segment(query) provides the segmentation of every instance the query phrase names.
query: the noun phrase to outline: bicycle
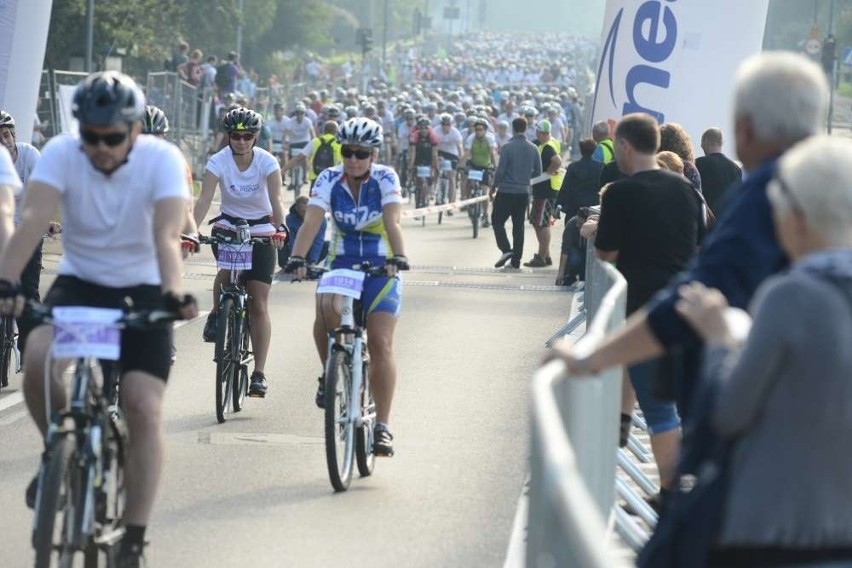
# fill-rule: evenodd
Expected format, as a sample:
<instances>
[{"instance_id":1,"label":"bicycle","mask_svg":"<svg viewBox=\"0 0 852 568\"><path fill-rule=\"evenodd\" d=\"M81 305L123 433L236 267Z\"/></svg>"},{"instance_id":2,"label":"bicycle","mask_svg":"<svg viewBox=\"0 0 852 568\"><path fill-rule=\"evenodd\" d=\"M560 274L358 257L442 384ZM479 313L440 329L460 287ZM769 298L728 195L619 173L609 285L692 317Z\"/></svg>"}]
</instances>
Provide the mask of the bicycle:
<instances>
[{"instance_id":1,"label":"bicycle","mask_svg":"<svg viewBox=\"0 0 852 568\"><path fill-rule=\"evenodd\" d=\"M20 359L20 353L17 347L17 339L18 335L17 331L15 318L11 316L0 316L0 388L8 386L9 382L12 356L14 355L15 361L14 374L20 371L21 366Z\"/></svg>"},{"instance_id":2,"label":"bicycle","mask_svg":"<svg viewBox=\"0 0 852 568\"><path fill-rule=\"evenodd\" d=\"M478 198L484 195L483 187L486 175L490 172L491 168L480 169L469 165L467 170L466 181L468 185L468 194L470 198ZM467 212L472 224L474 239L478 237L479 231L484 215L484 206L482 201L479 201L467 207Z\"/></svg>"},{"instance_id":3,"label":"bicycle","mask_svg":"<svg viewBox=\"0 0 852 568\"><path fill-rule=\"evenodd\" d=\"M170 324L181 317L177 314L160 310L146 311L119 310L73 306L49 308L30 300L27 304L37 322L56 326L52 357L73 360L71 398L69 407L52 415L45 441L45 450L39 472L32 536L36 568L48 568L55 553L60 567L73 566L75 557L82 553L85 566L98 566L102 552L106 557L106 566L112 566L115 561L116 545L124 535L122 520L125 499L124 474L127 434L120 407L114 406L115 388L119 374L117 364L121 329L145 329ZM46 413L50 415L50 374L46 371Z\"/></svg>"},{"instance_id":4,"label":"bicycle","mask_svg":"<svg viewBox=\"0 0 852 568\"><path fill-rule=\"evenodd\" d=\"M367 261L350 269L336 269L322 273L317 293L330 293L342 296L343 303L340 327L329 333L329 346L324 374L325 390L324 418L327 467L331 484L336 492L347 491L351 482L354 461L361 477L370 476L374 471L375 457L372 451L376 412L368 378L369 362L364 309L360 302L365 276L386 276L385 266L374 267Z\"/></svg>"},{"instance_id":5,"label":"bicycle","mask_svg":"<svg viewBox=\"0 0 852 568\"><path fill-rule=\"evenodd\" d=\"M269 244L272 240L267 237L250 237L239 239L235 232L228 235L199 236L199 243L218 246L217 260L218 269L229 270L229 282L220 292L214 355L216 366L215 401L217 423L225 423L227 414L231 409L235 414L243 409L249 383L248 366L253 362L253 353L251 349L251 328L248 307L249 297L242 272L251 268L252 244ZM239 220L234 224L240 225Z\"/></svg>"},{"instance_id":6,"label":"bicycle","mask_svg":"<svg viewBox=\"0 0 852 568\"><path fill-rule=\"evenodd\" d=\"M436 205L442 205L446 203L448 199L450 176L457 174L453 166L452 161L447 159L441 159L439 164L440 170L440 175L438 189L436 195ZM438 211L438 224L442 224L443 211Z\"/></svg>"},{"instance_id":7,"label":"bicycle","mask_svg":"<svg viewBox=\"0 0 852 568\"><path fill-rule=\"evenodd\" d=\"M290 173L290 190L294 191L294 198L298 198L300 195L301 189L306 177L306 167L301 163L294 166ZM301 151L302 148L298 148L290 146L288 150L288 155L290 159L297 153Z\"/></svg>"},{"instance_id":8,"label":"bicycle","mask_svg":"<svg viewBox=\"0 0 852 568\"><path fill-rule=\"evenodd\" d=\"M432 174L432 170L431 166L415 166L414 170L416 178L415 206L417 209L428 206L433 187L431 183ZM422 226L425 226L425 213L421 218Z\"/></svg>"}]
</instances>

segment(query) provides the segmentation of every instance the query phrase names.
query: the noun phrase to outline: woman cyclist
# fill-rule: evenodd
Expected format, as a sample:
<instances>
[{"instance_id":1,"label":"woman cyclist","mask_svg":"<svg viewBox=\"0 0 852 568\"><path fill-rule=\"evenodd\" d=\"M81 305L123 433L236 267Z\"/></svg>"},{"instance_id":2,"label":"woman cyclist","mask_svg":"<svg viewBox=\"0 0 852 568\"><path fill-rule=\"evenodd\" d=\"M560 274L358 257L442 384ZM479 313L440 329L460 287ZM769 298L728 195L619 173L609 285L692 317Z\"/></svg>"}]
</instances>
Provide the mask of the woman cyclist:
<instances>
[{"instance_id":1,"label":"woman cyclist","mask_svg":"<svg viewBox=\"0 0 852 568\"><path fill-rule=\"evenodd\" d=\"M295 271L297 280L306 277L305 257L326 213L330 211L335 229L326 265L329 269L348 268L365 261L386 266L387 276L366 278L360 303L366 308L366 326L370 340L368 346L371 360L369 380L376 404L377 422L375 427L373 452L377 456L393 456L392 436L388 425L396 378L396 367L392 351L394 329L400 313L402 287L396 271L408 269L400 223L402 197L398 176L392 168L374 163L383 140L383 131L379 123L363 117L346 120L336 136L342 147L343 164L324 170L316 181L303 223L295 243L288 269ZM341 304L334 295L322 294L317 296L316 315L313 332L318 353L324 368L328 349L328 332L339 326ZM317 406L324 407L324 378L320 377L316 400Z\"/></svg>"},{"instance_id":2,"label":"woman cyclist","mask_svg":"<svg viewBox=\"0 0 852 568\"><path fill-rule=\"evenodd\" d=\"M232 235L235 231L235 221L242 218L248 221L251 235L271 237L275 246L280 248L286 239L286 230L282 228L284 217L281 192L282 181L278 161L272 154L255 146L257 135L261 128L262 120L259 114L242 106L228 112L222 121L229 145L213 155L208 161L202 184L201 193L194 209L195 222L200 225L208 212L217 184L221 195L221 212L214 220L213 234ZM271 325L268 313L268 301L277 255L272 245L254 244L252 255L252 268L245 272L247 290L250 296L249 309L251 324L251 338L254 354L254 370L251 376L249 396L265 397L268 387L264 372L271 335ZM213 291L213 308L204 327L203 334L204 341L211 342L215 340L220 289L228 282L229 271L220 270L215 277Z\"/></svg>"}]
</instances>

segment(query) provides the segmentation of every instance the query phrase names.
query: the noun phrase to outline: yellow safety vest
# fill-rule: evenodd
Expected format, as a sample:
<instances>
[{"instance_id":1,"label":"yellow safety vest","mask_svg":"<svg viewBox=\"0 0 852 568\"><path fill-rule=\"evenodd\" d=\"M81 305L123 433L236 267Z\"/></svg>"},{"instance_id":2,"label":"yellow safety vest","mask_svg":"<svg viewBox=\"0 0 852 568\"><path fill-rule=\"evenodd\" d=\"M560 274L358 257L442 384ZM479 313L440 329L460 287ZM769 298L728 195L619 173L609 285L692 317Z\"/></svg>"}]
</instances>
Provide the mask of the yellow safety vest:
<instances>
[{"instance_id":1,"label":"yellow safety vest","mask_svg":"<svg viewBox=\"0 0 852 568\"><path fill-rule=\"evenodd\" d=\"M564 180L565 172L564 168L560 168L550 179L551 188L554 192L558 192L561 188L563 180ZM559 141L553 138L552 138L547 142L538 146L540 157L543 153L544 146L550 146L553 148L557 155L561 155L561 145Z\"/></svg>"}]
</instances>

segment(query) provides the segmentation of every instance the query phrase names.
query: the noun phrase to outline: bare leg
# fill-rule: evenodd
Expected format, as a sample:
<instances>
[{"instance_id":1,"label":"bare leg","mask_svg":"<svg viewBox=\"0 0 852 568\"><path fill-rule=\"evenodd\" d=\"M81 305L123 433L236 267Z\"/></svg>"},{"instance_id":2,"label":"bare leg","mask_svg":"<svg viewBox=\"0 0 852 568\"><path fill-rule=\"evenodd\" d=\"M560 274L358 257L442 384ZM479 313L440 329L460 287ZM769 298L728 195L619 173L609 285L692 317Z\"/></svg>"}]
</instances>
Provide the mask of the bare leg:
<instances>
[{"instance_id":1,"label":"bare leg","mask_svg":"<svg viewBox=\"0 0 852 568\"><path fill-rule=\"evenodd\" d=\"M550 258L550 250L551 234L549 225L541 228L536 228L536 233L539 243L539 256L544 260Z\"/></svg>"},{"instance_id":2,"label":"bare leg","mask_svg":"<svg viewBox=\"0 0 852 568\"><path fill-rule=\"evenodd\" d=\"M247 288L250 298L248 307L250 315L251 327L250 331L254 356L254 370L263 374L265 368L271 337L271 323L268 311L268 299L271 286L263 282L255 281L247 281Z\"/></svg>"},{"instance_id":3,"label":"bare leg","mask_svg":"<svg viewBox=\"0 0 852 568\"><path fill-rule=\"evenodd\" d=\"M369 379L372 392L376 405L377 421L389 425L389 419L396 381L397 372L393 352L393 336L397 320L393 315L385 312L375 312L368 317L367 326L369 341L370 367Z\"/></svg>"},{"instance_id":4,"label":"bare leg","mask_svg":"<svg viewBox=\"0 0 852 568\"><path fill-rule=\"evenodd\" d=\"M23 392L28 410L43 437L46 433L50 417L46 415L44 374L46 356L50 348L53 336L53 327L42 325L32 330L28 338L24 358ZM66 388L62 380L62 370L68 365L67 361L53 361L50 383L51 409L51 414L65 407L67 403Z\"/></svg>"},{"instance_id":5,"label":"bare leg","mask_svg":"<svg viewBox=\"0 0 852 568\"><path fill-rule=\"evenodd\" d=\"M664 489L671 489L673 484L680 447L680 429L678 428L655 435L650 436L651 448L658 468L660 479L660 486Z\"/></svg>"},{"instance_id":6,"label":"bare leg","mask_svg":"<svg viewBox=\"0 0 852 568\"><path fill-rule=\"evenodd\" d=\"M127 494L124 518L125 524L145 526L150 518L160 479L164 458L164 436L162 428L161 408L166 386L165 382L147 373L136 371L124 374L121 385L122 406L125 411L130 441L125 469Z\"/></svg>"}]
</instances>

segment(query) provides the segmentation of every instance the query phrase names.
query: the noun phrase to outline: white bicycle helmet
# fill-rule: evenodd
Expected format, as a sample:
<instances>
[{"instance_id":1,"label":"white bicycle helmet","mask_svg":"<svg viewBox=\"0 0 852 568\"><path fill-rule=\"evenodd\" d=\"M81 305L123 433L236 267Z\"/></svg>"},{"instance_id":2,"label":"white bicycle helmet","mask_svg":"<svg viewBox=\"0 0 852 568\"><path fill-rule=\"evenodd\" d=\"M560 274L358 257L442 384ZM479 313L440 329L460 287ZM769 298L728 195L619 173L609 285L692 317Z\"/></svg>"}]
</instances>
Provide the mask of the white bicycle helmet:
<instances>
[{"instance_id":1,"label":"white bicycle helmet","mask_svg":"<svg viewBox=\"0 0 852 568\"><path fill-rule=\"evenodd\" d=\"M0 128L6 128L15 129L16 125L14 120L12 116L4 110L0 110Z\"/></svg>"},{"instance_id":2,"label":"white bicycle helmet","mask_svg":"<svg viewBox=\"0 0 852 568\"><path fill-rule=\"evenodd\" d=\"M376 121L363 117L347 119L340 128L337 134L337 140L343 145L350 145L370 147L379 147L383 141L383 129Z\"/></svg>"}]
</instances>

